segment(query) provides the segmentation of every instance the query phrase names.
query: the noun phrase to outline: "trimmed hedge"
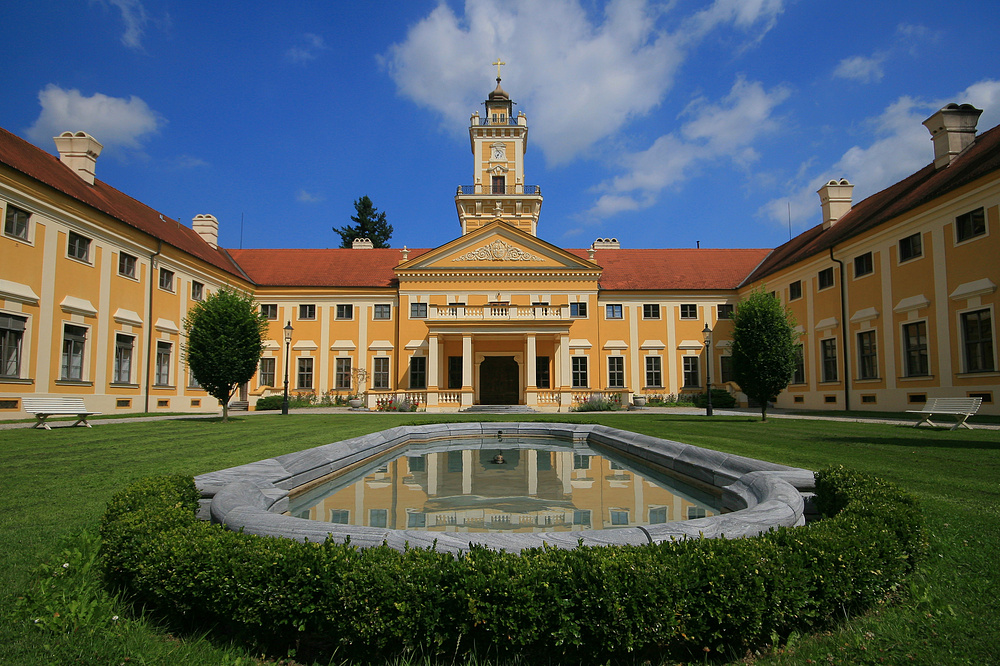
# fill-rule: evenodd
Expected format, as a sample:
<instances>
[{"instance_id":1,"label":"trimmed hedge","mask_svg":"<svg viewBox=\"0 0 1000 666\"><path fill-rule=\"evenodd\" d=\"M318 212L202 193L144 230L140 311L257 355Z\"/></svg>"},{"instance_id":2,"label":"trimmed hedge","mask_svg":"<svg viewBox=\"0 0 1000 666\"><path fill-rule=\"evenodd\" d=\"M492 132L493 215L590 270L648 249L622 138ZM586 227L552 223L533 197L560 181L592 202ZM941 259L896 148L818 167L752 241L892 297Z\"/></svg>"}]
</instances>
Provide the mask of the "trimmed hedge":
<instances>
[{"instance_id":1,"label":"trimmed hedge","mask_svg":"<svg viewBox=\"0 0 1000 666\"><path fill-rule=\"evenodd\" d=\"M801 528L783 528L755 538L681 541L647 546L548 548L525 551L519 555L474 548L458 557L422 549L361 548L329 542L316 544L232 532L196 519L198 494L190 477L154 477L133 484L113 497L101 522L102 558L106 580L138 603L177 621L220 627L275 653L294 647L303 656L378 661L403 653L452 656L469 652L550 662L596 663L608 660L704 656L703 648L732 658L794 631L816 629L845 614L860 612L890 595L927 549L922 517L914 497L877 478L838 467L817 474L818 506L829 518Z\"/></svg>"}]
</instances>

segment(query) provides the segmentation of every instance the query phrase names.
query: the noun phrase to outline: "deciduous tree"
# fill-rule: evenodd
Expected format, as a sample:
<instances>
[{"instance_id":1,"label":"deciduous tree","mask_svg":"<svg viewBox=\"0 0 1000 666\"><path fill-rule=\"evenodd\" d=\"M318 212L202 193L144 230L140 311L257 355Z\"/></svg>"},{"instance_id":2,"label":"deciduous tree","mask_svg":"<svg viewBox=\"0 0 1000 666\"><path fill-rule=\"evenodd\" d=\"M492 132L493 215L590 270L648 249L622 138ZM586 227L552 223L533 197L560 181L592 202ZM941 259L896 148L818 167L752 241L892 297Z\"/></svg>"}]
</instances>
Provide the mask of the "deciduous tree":
<instances>
[{"instance_id":1,"label":"deciduous tree","mask_svg":"<svg viewBox=\"0 0 1000 666\"><path fill-rule=\"evenodd\" d=\"M377 211L369 197L365 195L353 203L358 215L350 217L357 224L333 228L342 238L341 248L351 248L356 238L367 238L371 240L375 248L390 248L389 241L393 232L393 227L386 222L386 213Z\"/></svg>"},{"instance_id":2,"label":"deciduous tree","mask_svg":"<svg viewBox=\"0 0 1000 666\"><path fill-rule=\"evenodd\" d=\"M789 311L773 296L761 288L753 291L740 301L735 311L732 350L732 359L734 379L747 396L759 402L761 409L762 421L766 421L767 405L769 400L773 400L789 383L795 367L796 339L793 320Z\"/></svg>"},{"instance_id":3,"label":"deciduous tree","mask_svg":"<svg viewBox=\"0 0 1000 666\"><path fill-rule=\"evenodd\" d=\"M228 421L228 403L239 385L250 380L255 373L263 350L263 341L269 324L251 295L227 285L198 303L187 312L184 323L187 341L184 346L185 358L194 377L205 390L220 401L223 407L223 422Z\"/></svg>"}]
</instances>

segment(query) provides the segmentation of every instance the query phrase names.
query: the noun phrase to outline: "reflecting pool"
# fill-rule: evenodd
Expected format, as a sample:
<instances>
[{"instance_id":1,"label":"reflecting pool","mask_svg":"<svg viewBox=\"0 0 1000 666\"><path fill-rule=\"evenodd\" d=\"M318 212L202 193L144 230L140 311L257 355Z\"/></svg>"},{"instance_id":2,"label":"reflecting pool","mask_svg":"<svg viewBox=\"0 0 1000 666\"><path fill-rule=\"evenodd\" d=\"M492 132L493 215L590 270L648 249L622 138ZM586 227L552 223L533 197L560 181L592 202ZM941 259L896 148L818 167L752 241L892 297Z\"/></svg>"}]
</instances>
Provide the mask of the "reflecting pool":
<instances>
[{"instance_id":1,"label":"reflecting pool","mask_svg":"<svg viewBox=\"0 0 1000 666\"><path fill-rule=\"evenodd\" d=\"M718 515L720 503L718 490L705 486L696 487L613 452L599 449L585 443L548 437L504 438L465 438L413 444L331 479L311 484L290 498L289 514L296 517L348 525L443 532L548 532L596 530L664 523Z\"/></svg>"}]
</instances>

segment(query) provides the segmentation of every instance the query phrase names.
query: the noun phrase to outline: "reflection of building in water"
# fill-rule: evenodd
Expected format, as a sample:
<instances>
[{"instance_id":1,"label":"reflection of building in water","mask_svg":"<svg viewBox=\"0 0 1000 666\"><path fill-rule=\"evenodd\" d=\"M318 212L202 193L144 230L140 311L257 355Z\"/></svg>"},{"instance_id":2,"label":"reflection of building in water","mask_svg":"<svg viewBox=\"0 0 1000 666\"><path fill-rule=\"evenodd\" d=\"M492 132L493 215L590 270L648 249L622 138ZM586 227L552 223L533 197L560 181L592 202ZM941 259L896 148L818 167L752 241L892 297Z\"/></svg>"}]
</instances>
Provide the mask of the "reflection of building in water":
<instances>
[{"instance_id":1,"label":"reflection of building in water","mask_svg":"<svg viewBox=\"0 0 1000 666\"><path fill-rule=\"evenodd\" d=\"M491 461L500 450L486 447L402 457L381 467L359 481L324 498L311 508L295 512L298 517L363 526L460 532L489 530L522 532L582 530L667 522L714 515L714 508L647 480L603 457L576 452L515 449L502 450L505 464L497 465Z\"/></svg>"}]
</instances>

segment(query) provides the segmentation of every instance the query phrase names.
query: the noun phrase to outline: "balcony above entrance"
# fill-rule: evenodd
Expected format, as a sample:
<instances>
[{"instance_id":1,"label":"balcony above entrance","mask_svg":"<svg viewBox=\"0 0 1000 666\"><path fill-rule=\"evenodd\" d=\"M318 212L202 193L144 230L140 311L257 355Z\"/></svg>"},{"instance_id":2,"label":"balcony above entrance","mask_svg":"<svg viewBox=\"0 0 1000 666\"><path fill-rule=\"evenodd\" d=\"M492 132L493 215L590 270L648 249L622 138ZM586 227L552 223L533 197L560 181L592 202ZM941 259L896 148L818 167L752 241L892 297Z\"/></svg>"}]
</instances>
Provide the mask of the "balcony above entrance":
<instances>
[{"instance_id":1,"label":"balcony above entrance","mask_svg":"<svg viewBox=\"0 0 1000 666\"><path fill-rule=\"evenodd\" d=\"M477 306L459 305L453 305L429 306L427 321L439 322L480 322L484 321L497 322L515 322L540 321L566 323L570 322L570 309L568 305L529 305L521 306L502 303Z\"/></svg>"}]
</instances>

